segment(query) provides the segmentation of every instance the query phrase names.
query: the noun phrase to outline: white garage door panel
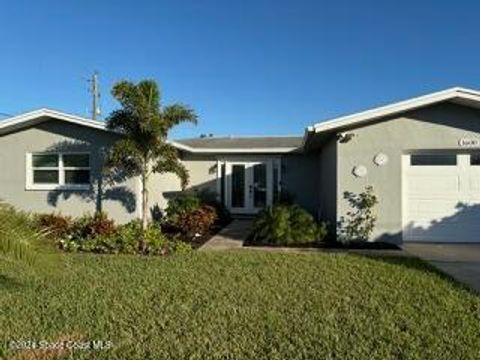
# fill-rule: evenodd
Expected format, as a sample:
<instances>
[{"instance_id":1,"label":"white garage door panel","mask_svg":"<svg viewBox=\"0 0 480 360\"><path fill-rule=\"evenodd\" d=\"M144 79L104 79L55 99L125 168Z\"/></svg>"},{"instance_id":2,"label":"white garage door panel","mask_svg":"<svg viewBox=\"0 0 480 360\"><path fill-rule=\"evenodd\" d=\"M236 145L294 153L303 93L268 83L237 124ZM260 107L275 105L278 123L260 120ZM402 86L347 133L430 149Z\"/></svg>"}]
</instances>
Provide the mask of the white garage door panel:
<instances>
[{"instance_id":1,"label":"white garage door panel","mask_svg":"<svg viewBox=\"0 0 480 360\"><path fill-rule=\"evenodd\" d=\"M427 175L412 174L407 180L408 184L407 185L410 190L410 195L413 196L417 195L418 196L424 198L427 191L430 197L435 195L442 196L449 194L456 196L459 190L459 179L457 174L448 175L448 174L435 176Z\"/></svg>"},{"instance_id":2,"label":"white garage door panel","mask_svg":"<svg viewBox=\"0 0 480 360\"><path fill-rule=\"evenodd\" d=\"M410 199L410 200L407 206L407 210L410 214L415 215L415 218L422 215L427 215L426 218L436 219L440 216L451 216L457 212L456 208L458 204L458 200L448 199L443 200L441 199Z\"/></svg>"},{"instance_id":3,"label":"white garage door panel","mask_svg":"<svg viewBox=\"0 0 480 360\"><path fill-rule=\"evenodd\" d=\"M449 242L480 242L480 166L470 166L469 154L457 155L457 166L411 166L408 155L403 163L404 167L404 228L403 235L404 241Z\"/></svg>"},{"instance_id":4,"label":"white garage door panel","mask_svg":"<svg viewBox=\"0 0 480 360\"><path fill-rule=\"evenodd\" d=\"M469 181L469 186L471 191L475 191L478 198L479 197L480 199L480 173L478 174L471 174ZM472 195L474 195L473 193Z\"/></svg>"}]
</instances>

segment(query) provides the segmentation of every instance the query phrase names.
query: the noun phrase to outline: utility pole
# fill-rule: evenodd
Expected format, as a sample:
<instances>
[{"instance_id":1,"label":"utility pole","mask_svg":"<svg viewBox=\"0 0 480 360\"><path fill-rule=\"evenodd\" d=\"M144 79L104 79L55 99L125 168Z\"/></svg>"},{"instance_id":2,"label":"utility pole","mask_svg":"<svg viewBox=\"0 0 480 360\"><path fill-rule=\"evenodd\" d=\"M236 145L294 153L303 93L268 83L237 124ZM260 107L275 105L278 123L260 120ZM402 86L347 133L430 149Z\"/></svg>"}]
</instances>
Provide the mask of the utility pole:
<instances>
[{"instance_id":1,"label":"utility pole","mask_svg":"<svg viewBox=\"0 0 480 360\"><path fill-rule=\"evenodd\" d=\"M99 72L95 71L92 76L92 77L89 81L91 86L90 87L90 91L92 94L92 110L91 114L93 120L97 120L97 117L101 114L99 101L100 99L100 94L98 78L98 73Z\"/></svg>"}]
</instances>

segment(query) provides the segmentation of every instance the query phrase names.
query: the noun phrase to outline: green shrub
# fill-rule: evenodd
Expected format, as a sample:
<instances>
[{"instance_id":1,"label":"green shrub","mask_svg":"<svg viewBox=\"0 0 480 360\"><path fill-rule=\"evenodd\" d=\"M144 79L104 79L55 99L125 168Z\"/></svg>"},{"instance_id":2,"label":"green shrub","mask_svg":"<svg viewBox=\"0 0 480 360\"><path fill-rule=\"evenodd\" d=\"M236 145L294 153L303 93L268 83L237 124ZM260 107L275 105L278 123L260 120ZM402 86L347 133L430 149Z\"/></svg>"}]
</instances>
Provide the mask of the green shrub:
<instances>
[{"instance_id":1,"label":"green shrub","mask_svg":"<svg viewBox=\"0 0 480 360\"><path fill-rule=\"evenodd\" d=\"M65 251L73 252L77 251L98 253L101 254L136 254L140 253L146 255L166 255L174 253L186 253L191 247L187 244L182 242L177 239L172 239L163 234L159 225L154 223L150 224L144 232L142 229L141 222L137 219L126 224L118 226L113 232L96 233L96 236L83 238L76 237L72 239L64 239L60 240L60 246ZM141 252L139 248L139 240L143 237L144 243L144 247Z\"/></svg>"},{"instance_id":2,"label":"green shrub","mask_svg":"<svg viewBox=\"0 0 480 360\"><path fill-rule=\"evenodd\" d=\"M290 206L290 232L293 243L297 243L297 241L302 241L302 239L307 239L307 242L311 242L318 241L320 242L324 240L327 234L327 228L326 223L323 222L319 224L315 221L312 215L305 210L298 206Z\"/></svg>"},{"instance_id":3,"label":"green shrub","mask_svg":"<svg viewBox=\"0 0 480 360\"><path fill-rule=\"evenodd\" d=\"M185 192L169 200L166 210L165 209L167 219L170 221L175 222L180 216L197 209L201 206L201 202L200 198L193 193Z\"/></svg>"},{"instance_id":4,"label":"green shrub","mask_svg":"<svg viewBox=\"0 0 480 360\"><path fill-rule=\"evenodd\" d=\"M169 244L170 248L170 252L180 255L184 255L192 252L192 250L193 250L191 245L185 242L178 239L172 239Z\"/></svg>"},{"instance_id":5,"label":"green shrub","mask_svg":"<svg viewBox=\"0 0 480 360\"><path fill-rule=\"evenodd\" d=\"M166 235L162 233L160 226L157 225L157 224L151 223L143 233L144 245L145 246L144 250L145 254L154 255L165 255L169 253L168 244L169 240ZM141 232L138 236L142 236Z\"/></svg>"},{"instance_id":6,"label":"green shrub","mask_svg":"<svg viewBox=\"0 0 480 360\"><path fill-rule=\"evenodd\" d=\"M81 247L80 243L78 241L69 239L68 238L66 239L62 239L58 240L58 244L57 244L60 249L67 252L74 252L78 251Z\"/></svg>"},{"instance_id":7,"label":"green shrub","mask_svg":"<svg viewBox=\"0 0 480 360\"><path fill-rule=\"evenodd\" d=\"M142 226L140 220L134 220L126 224L120 225L117 229L115 235L116 241L116 245L120 253L130 254L137 253L139 249L139 241L142 234Z\"/></svg>"},{"instance_id":8,"label":"green shrub","mask_svg":"<svg viewBox=\"0 0 480 360\"><path fill-rule=\"evenodd\" d=\"M136 254L141 253L147 255L166 255L171 253L188 251L191 247L187 244L181 242L177 239L173 239L162 232L160 225L152 222L143 232L140 220L135 220L123 225L118 226L104 213L95 213L94 215L88 214L74 220L70 218L55 214L44 214L35 216L35 226L45 231L51 238L55 239L60 249L69 252L89 252L107 254ZM212 217L207 207L200 207L190 212L179 212L176 217L182 219L181 223L186 232L191 231L197 231L211 225ZM144 240L144 247L140 251L140 239Z\"/></svg>"},{"instance_id":9,"label":"green shrub","mask_svg":"<svg viewBox=\"0 0 480 360\"><path fill-rule=\"evenodd\" d=\"M374 212L374 208L378 202L376 195L374 194L372 186L367 186L363 192L358 194L355 194L351 192L345 192L344 197L347 201L352 209L347 212L346 216L342 216L338 224L338 236L340 241L344 243L355 242L363 242L368 241L374 229L377 218Z\"/></svg>"},{"instance_id":10,"label":"green shrub","mask_svg":"<svg viewBox=\"0 0 480 360\"><path fill-rule=\"evenodd\" d=\"M276 205L266 208L260 211L255 220L253 230L250 236L254 243L278 245L294 245L309 244L323 241L327 234L326 225L325 223L318 224L314 219L307 211L296 205Z\"/></svg>"}]
</instances>

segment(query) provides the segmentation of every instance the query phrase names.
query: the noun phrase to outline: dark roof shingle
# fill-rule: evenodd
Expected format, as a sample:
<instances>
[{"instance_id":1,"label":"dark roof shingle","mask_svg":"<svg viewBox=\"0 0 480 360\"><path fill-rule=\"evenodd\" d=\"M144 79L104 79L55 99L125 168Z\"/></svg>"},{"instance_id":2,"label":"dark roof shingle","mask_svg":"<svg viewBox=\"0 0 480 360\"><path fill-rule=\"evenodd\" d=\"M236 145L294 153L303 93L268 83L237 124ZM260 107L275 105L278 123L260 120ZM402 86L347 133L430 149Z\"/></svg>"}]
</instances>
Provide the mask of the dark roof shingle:
<instances>
[{"instance_id":1,"label":"dark roof shingle","mask_svg":"<svg viewBox=\"0 0 480 360\"><path fill-rule=\"evenodd\" d=\"M241 149L264 148L266 149L271 148L298 148L302 146L303 137L297 136L279 136L275 137L213 137L195 138L175 140L175 142L197 149Z\"/></svg>"}]
</instances>

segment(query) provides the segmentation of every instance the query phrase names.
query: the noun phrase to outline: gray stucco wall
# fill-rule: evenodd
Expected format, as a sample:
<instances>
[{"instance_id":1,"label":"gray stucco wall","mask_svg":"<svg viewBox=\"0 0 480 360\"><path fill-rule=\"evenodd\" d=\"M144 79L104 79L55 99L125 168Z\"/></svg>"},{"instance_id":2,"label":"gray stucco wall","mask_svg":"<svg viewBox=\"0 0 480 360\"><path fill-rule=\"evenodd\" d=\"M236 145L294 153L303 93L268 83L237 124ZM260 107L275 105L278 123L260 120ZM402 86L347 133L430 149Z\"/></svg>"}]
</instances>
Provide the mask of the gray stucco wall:
<instances>
[{"instance_id":1,"label":"gray stucco wall","mask_svg":"<svg viewBox=\"0 0 480 360\"><path fill-rule=\"evenodd\" d=\"M324 221L328 221L329 234L333 234L335 233L337 217L337 141L333 135L324 145L318 157L319 167L319 180L316 185L319 186L319 193L317 198L317 202L319 207L319 218Z\"/></svg>"},{"instance_id":2,"label":"gray stucco wall","mask_svg":"<svg viewBox=\"0 0 480 360\"><path fill-rule=\"evenodd\" d=\"M377 210L378 220L373 239L400 243L402 227L402 175L401 160L402 154L423 150L433 150L466 151L459 148L458 142L460 138L478 137L480 133L480 111L459 105L448 103L443 103L410 112L392 119L353 129L347 131L355 134L354 138L347 143L337 145L338 173L337 208L338 218L345 214L349 209L347 202L342 198L345 191L360 192L368 185L372 185L380 201ZM388 165L377 167L373 162L374 155L380 152L387 154L389 158ZM367 176L363 178L357 178L352 175L353 167L360 164L366 166L368 170Z\"/></svg>"},{"instance_id":3,"label":"gray stucco wall","mask_svg":"<svg viewBox=\"0 0 480 360\"><path fill-rule=\"evenodd\" d=\"M60 212L66 215L77 216L100 209L105 211L118 222L122 223L130 220L137 216L138 186L139 182L135 179L111 186L106 185L101 179L104 149L114 142L117 135L103 131L76 125L56 120L50 120L34 126L0 136L0 198L18 208L35 212ZM26 154L30 152L46 152L44 151L61 152L90 152L91 170L93 185L91 190L26 190Z\"/></svg>"},{"instance_id":4,"label":"gray stucco wall","mask_svg":"<svg viewBox=\"0 0 480 360\"><path fill-rule=\"evenodd\" d=\"M318 182L319 184L319 163L317 154L288 154L282 156L282 191L286 191L293 196L295 202L306 209L315 216L319 215L318 193L319 189Z\"/></svg>"},{"instance_id":5,"label":"gray stucco wall","mask_svg":"<svg viewBox=\"0 0 480 360\"><path fill-rule=\"evenodd\" d=\"M201 191L209 191L215 193L216 191L217 165L217 156L184 154L181 160L189 171L190 177L190 181L188 187L189 189L193 189Z\"/></svg>"},{"instance_id":6,"label":"gray stucco wall","mask_svg":"<svg viewBox=\"0 0 480 360\"><path fill-rule=\"evenodd\" d=\"M301 154L288 154L280 156L282 160L282 182L283 190L289 192L294 198L297 203L309 210L312 214L316 215L318 211L318 170L318 154L305 155ZM200 155L183 153L182 160L190 175L190 182L187 189L198 191L207 191L213 194L217 193L217 159L221 160L240 161L252 161L269 158L278 158L279 154L269 155L264 155L260 154L256 155L248 154L242 155L222 154ZM168 199L180 192L180 183L177 177L169 173L164 175L154 175L151 180L150 185L150 197L152 200L152 204L157 204L160 209L167 207Z\"/></svg>"},{"instance_id":7,"label":"gray stucco wall","mask_svg":"<svg viewBox=\"0 0 480 360\"><path fill-rule=\"evenodd\" d=\"M200 191L204 190L216 193L216 156L205 156L186 154L182 154L182 161L189 172L190 180L187 189ZM157 207L162 210L167 206L169 198L173 197L181 191L181 186L179 178L175 175L171 173L165 174L153 174L149 182L150 206Z\"/></svg>"}]
</instances>

